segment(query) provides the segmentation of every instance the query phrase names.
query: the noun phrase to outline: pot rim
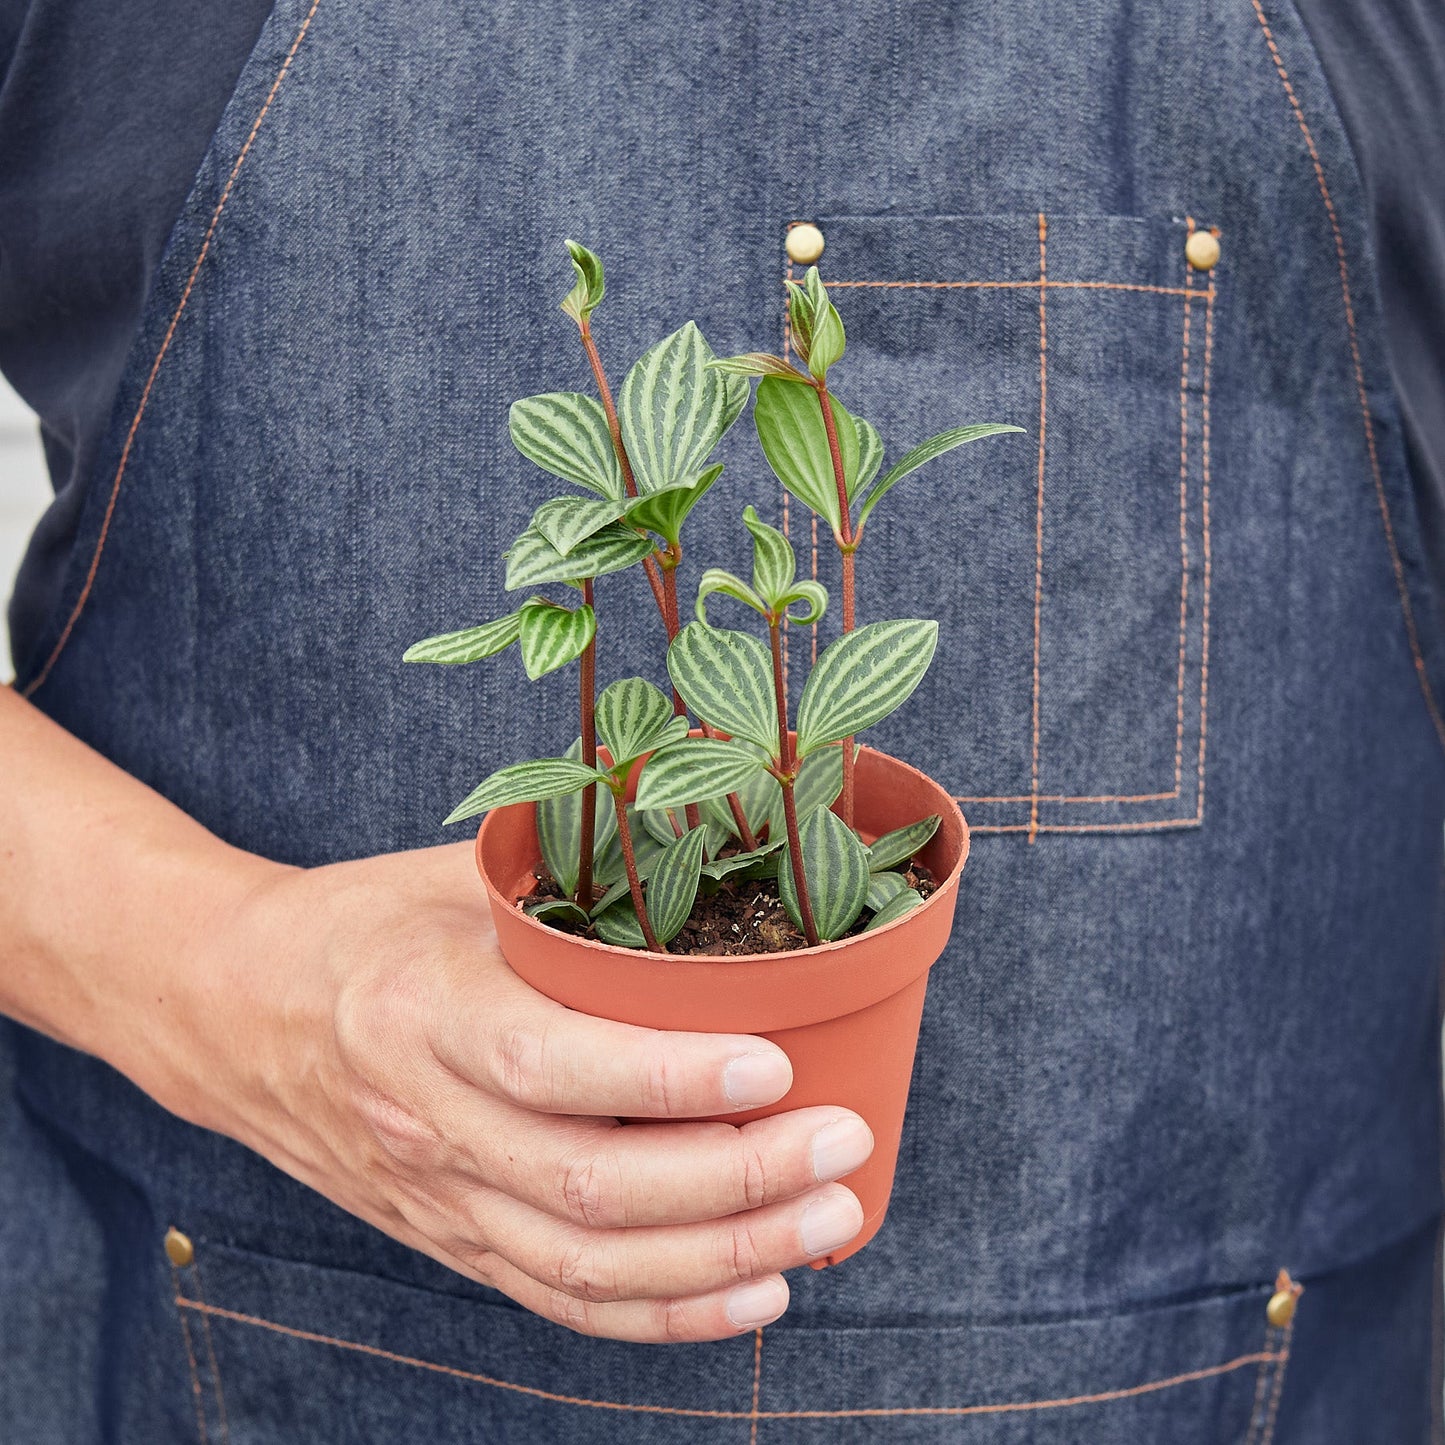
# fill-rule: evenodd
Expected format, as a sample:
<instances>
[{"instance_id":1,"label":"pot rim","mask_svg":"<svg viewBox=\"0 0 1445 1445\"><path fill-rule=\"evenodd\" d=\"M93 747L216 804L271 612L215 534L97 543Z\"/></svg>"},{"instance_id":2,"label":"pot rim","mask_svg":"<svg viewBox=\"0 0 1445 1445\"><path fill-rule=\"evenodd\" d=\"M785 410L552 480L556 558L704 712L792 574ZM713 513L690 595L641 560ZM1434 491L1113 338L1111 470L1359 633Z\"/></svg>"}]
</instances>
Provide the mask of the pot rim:
<instances>
[{"instance_id":1,"label":"pot rim","mask_svg":"<svg viewBox=\"0 0 1445 1445\"><path fill-rule=\"evenodd\" d=\"M518 921L554 946L559 938L565 945L605 958L662 963L723 965L731 969L827 957L847 951L853 945L882 938L895 929L911 924L916 928L923 915L946 902L955 890L970 852L971 832L957 800L929 775L901 759L863 744L854 749L860 761L864 754L891 769L902 769L924 780L941 802L937 810L946 822L950 814L957 822L959 834L958 854L949 871L923 903L881 928L799 949L739 955L677 954L621 947L549 927L518 907L519 898L508 898L489 872L484 862L484 840L492 819L519 809L535 810L535 803L509 804L489 812L478 829L474 850L476 865L494 908L500 906L508 910Z\"/></svg>"}]
</instances>

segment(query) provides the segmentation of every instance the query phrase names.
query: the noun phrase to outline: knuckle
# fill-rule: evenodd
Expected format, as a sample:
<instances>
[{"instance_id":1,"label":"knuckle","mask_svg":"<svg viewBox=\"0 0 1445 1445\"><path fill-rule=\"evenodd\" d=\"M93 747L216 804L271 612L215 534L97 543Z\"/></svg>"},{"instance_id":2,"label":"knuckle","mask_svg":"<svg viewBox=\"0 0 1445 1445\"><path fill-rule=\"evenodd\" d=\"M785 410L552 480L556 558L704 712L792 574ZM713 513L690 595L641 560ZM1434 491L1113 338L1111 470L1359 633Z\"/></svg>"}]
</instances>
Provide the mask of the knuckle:
<instances>
[{"instance_id":1,"label":"knuckle","mask_svg":"<svg viewBox=\"0 0 1445 1445\"><path fill-rule=\"evenodd\" d=\"M548 1066L549 1051L545 1030L523 1020L509 1020L500 1025L493 1039L493 1076L501 1090L515 1102L532 1108L544 1108L550 1100L551 1088Z\"/></svg>"},{"instance_id":2,"label":"knuckle","mask_svg":"<svg viewBox=\"0 0 1445 1445\"><path fill-rule=\"evenodd\" d=\"M591 1303L614 1301L620 1297L616 1273L605 1254L590 1239L578 1238L565 1243L553 1261L551 1283L564 1294L573 1299Z\"/></svg>"},{"instance_id":3,"label":"knuckle","mask_svg":"<svg viewBox=\"0 0 1445 1445\"><path fill-rule=\"evenodd\" d=\"M726 1255L724 1263L731 1277L736 1280L747 1280L769 1272L761 1246L753 1228L746 1220L740 1218L732 1224L725 1247Z\"/></svg>"},{"instance_id":4,"label":"knuckle","mask_svg":"<svg viewBox=\"0 0 1445 1445\"><path fill-rule=\"evenodd\" d=\"M642 1065L639 1089L645 1113L652 1115L670 1115L679 1109L683 1096L682 1070L676 1057L668 1050L661 1050L647 1058Z\"/></svg>"},{"instance_id":5,"label":"knuckle","mask_svg":"<svg viewBox=\"0 0 1445 1445\"><path fill-rule=\"evenodd\" d=\"M665 1343L683 1343L696 1338L686 1304L683 1300L674 1298L658 1302L654 1309L656 1334Z\"/></svg>"},{"instance_id":6,"label":"knuckle","mask_svg":"<svg viewBox=\"0 0 1445 1445\"><path fill-rule=\"evenodd\" d=\"M594 1151L589 1150L575 1155L564 1161L562 1167L560 1191L564 1212L568 1218L589 1228L598 1229L618 1227L625 1223L619 1187L607 1162Z\"/></svg>"},{"instance_id":7,"label":"knuckle","mask_svg":"<svg viewBox=\"0 0 1445 1445\"><path fill-rule=\"evenodd\" d=\"M754 1209L770 1202L777 1196L774 1169L764 1150L746 1136L739 1133L739 1188L747 1209Z\"/></svg>"},{"instance_id":8,"label":"knuckle","mask_svg":"<svg viewBox=\"0 0 1445 1445\"><path fill-rule=\"evenodd\" d=\"M548 1295L546 1312L553 1321L580 1334L596 1335L601 1333L593 1305L587 1301L553 1289Z\"/></svg>"}]
</instances>

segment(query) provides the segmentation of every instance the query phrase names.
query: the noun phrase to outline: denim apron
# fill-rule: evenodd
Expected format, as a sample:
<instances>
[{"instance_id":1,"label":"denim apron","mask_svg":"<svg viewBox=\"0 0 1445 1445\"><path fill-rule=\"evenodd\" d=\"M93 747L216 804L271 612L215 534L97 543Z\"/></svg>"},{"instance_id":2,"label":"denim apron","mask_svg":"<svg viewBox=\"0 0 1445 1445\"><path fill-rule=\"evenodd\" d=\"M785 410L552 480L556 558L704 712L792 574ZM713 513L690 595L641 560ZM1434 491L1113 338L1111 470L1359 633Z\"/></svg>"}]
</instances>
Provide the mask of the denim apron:
<instances>
[{"instance_id":1,"label":"denim apron","mask_svg":"<svg viewBox=\"0 0 1445 1445\"><path fill-rule=\"evenodd\" d=\"M560 240L582 237L609 265L599 336L612 370L691 315L720 352L780 346L788 226L813 221L851 341L841 389L898 452L951 423L1013 421L1029 432L956 453L902 488L862 554L860 616L936 615L943 646L927 685L876 738L955 790L975 832L952 946L932 975L890 1218L871 1246L836 1270L796 1272L785 1319L731 1341L661 1349L578 1337L382 1237L231 1142L169 1117L108 1068L14 1026L5 1032L0 1178L0 1437L29 1445L123 1442L963 1442L1386 1445L1429 1437L1440 1187L1438 1034L1445 669L1388 373L1358 176L1315 56L1287 0L858 3L812 9L761 4L278 0L177 222L128 365L58 611L26 647L19 684L47 713L237 845L303 865L442 841L438 818L490 762L561 749L573 734L568 688L522 686L506 662L463 672L402 667L408 642L503 610L497 555L549 489L509 448L505 409L517 395L589 383L559 299L571 281ZM693 523L693 557L739 564L744 499L786 524L808 570L836 582L833 549L779 493L743 426L725 444L728 475ZM623 607L657 631L640 577L601 583L603 679L637 665ZM1265 1314L1280 1268L1306 1288L1288 1325ZM1194 232L1217 232L1218 263L1197 271L1185 251ZM792 676L837 624L791 635ZM194 1240L194 1260L173 1266L161 1246L170 1225Z\"/></svg>"}]
</instances>

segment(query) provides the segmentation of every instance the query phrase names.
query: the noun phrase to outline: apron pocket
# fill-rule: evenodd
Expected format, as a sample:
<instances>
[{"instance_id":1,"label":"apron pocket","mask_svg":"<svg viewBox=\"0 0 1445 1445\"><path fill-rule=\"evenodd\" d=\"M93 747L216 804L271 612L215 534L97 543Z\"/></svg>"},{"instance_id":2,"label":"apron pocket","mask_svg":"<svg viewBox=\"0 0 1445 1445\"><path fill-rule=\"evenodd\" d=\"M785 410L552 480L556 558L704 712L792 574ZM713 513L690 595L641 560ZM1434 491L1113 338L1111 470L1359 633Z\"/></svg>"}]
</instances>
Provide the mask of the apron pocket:
<instances>
[{"instance_id":1,"label":"apron pocket","mask_svg":"<svg viewBox=\"0 0 1445 1445\"><path fill-rule=\"evenodd\" d=\"M930 737L929 769L957 795L975 831L1029 833L1198 826L1203 815L1210 610L1210 380L1220 271L1194 272L1184 257L1191 220L1064 216L823 216L815 218L827 241L820 267L846 323L849 350L838 379L845 404L880 427L890 462L918 440L951 426L983 420L1021 425L1029 435L988 439L948 454L902 484L872 518L859 563L859 616L932 615L942 623L939 657L918 695L868 740L885 749L917 756L919 735ZM830 539L793 503L788 526L805 562L831 590L838 586L838 560ZM831 611L817 639L794 637L791 649L826 645L838 623Z\"/></svg>"}]
</instances>

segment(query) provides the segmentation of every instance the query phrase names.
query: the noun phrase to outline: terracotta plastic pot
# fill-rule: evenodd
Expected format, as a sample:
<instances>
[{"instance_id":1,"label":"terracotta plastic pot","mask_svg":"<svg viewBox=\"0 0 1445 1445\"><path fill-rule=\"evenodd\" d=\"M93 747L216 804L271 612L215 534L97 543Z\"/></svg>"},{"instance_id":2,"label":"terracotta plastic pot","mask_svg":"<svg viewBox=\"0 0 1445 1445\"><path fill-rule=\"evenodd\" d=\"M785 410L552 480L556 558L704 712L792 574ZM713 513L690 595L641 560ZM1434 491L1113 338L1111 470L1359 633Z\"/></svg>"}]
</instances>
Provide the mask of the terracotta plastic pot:
<instances>
[{"instance_id":1,"label":"terracotta plastic pot","mask_svg":"<svg viewBox=\"0 0 1445 1445\"><path fill-rule=\"evenodd\" d=\"M532 804L503 807L488 815L477 834L476 857L493 910L500 946L511 968L534 988L567 1007L599 1017L651 1028L757 1034L775 1042L791 1059L795 1081L785 1097L773 1105L721 1117L736 1124L793 1108L833 1104L853 1109L869 1123L875 1137L875 1150L864 1165L844 1180L862 1202L866 1223L854 1240L814 1264L836 1264L870 1241L886 1217L929 971L951 934L959 880L969 849L968 826L950 794L920 771L870 748L857 749L855 824L870 839L936 812L943 821L920 856L940 884L923 905L881 929L815 948L746 957L668 956L610 946L550 929L522 912L516 900L531 891L541 856Z\"/></svg>"}]
</instances>

